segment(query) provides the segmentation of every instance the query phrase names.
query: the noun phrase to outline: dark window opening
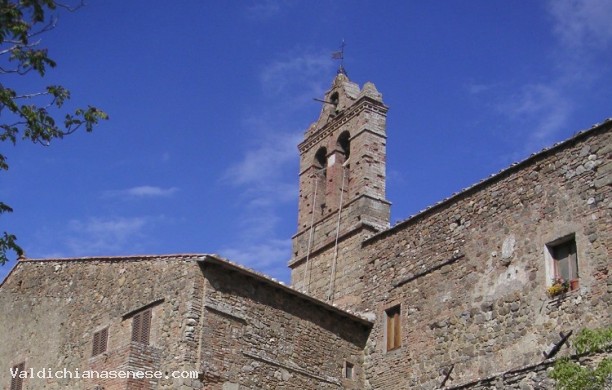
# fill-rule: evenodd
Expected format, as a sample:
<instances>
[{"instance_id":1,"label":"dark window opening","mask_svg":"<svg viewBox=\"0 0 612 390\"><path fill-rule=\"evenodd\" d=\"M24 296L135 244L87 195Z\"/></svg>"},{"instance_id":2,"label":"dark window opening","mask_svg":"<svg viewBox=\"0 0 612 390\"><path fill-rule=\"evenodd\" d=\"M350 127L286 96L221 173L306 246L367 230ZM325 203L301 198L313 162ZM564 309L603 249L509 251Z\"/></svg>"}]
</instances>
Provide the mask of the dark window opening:
<instances>
[{"instance_id":1,"label":"dark window opening","mask_svg":"<svg viewBox=\"0 0 612 390\"><path fill-rule=\"evenodd\" d=\"M354 365L351 363L347 361L345 362L344 377L344 378L349 379L353 379L353 373Z\"/></svg>"},{"instance_id":2,"label":"dark window opening","mask_svg":"<svg viewBox=\"0 0 612 390\"><path fill-rule=\"evenodd\" d=\"M549 251L553 261L554 279L561 279L565 282L569 283L569 289L572 290L577 289L578 285L577 282L579 277L578 268L577 250L576 245L575 238L571 237L570 239L561 241L560 243L552 244L548 244Z\"/></svg>"},{"instance_id":3,"label":"dark window opening","mask_svg":"<svg viewBox=\"0 0 612 390\"><path fill-rule=\"evenodd\" d=\"M330 96L330 102L337 110L337 107L339 103L339 95L337 91Z\"/></svg>"},{"instance_id":4,"label":"dark window opening","mask_svg":"<svg viewBox=\"0 0 612 390\"><path fill-rule=\"evenodd\" d=\"M401 346L401 314L400 305L396 306L386 310L386 340L387 352L398 348Z\"/></svg>"},{"instance_id":5,"label":"dark window opening","mask_svg":"<svg viewBox=\"0 0 612 390\"><path fill-rule=\"evenodd\" d=\"M344 161L348 160L350 156L350 134L348 131L344 131L346 132L341 133L338 139L337 143L341 151L344 155Z\"/></svg>"},{"instance_id":6,"label":"dark window opening","mask_svg":"<svg viewBox=\"0 0 612 390\"><path fill-rule=\"evenodd\" d=\"M314 169L313 176L315 186L314 191L315 196L313 200L313 214L318 206L321 208L321 213L325 212L324 211L326 197L327 175L327 150L325 147L321 147L316 152L313 164Z\"/></svg>"},{"instance_id":7,"label":"dark window opening","mask_svg":"<svg viewBox=\"0 0 612 390\"><path fill-rule=\"evenodd\" d=\"M152 312L151 309L147 309L138 313L133 316L132 321L132 334L131 341L137 342L148 345L149 343Z\"/></svg>"},{"instance_id":8,"label":"dark window opening","mask_svg":"<svg viewBox=\"0 0 612 390\"><path fill-rule=\"evenodd\" d=\"M327 167L327 149L324 147L322 147L316 152L315 157L315 166L320 169L323 169Z\"/></svg>"},{"instance_id":9,"label":"dark window opening","mask_svg":"<svg viewBox=\"0 0 612 390\"><path fill-rule=\"evenodd\" d=\"M96 356L106 351L107 350L108 334L108 327L95 333L93 337L92 356Z\"/></svg>"},{"instance_id":10,"label":"dark window opening","mask_svg":"<svg viewBox=\"0 0 612 390\"><path fill-rule=\"evenodd\" d=\"M23 386L23 378L20 377L20 374L25 371L25 362L20 363L14 366L13 367L11 371L11 377L12 377L11 381L10 390L22 390Z\"/></svg>"}]
</instances>

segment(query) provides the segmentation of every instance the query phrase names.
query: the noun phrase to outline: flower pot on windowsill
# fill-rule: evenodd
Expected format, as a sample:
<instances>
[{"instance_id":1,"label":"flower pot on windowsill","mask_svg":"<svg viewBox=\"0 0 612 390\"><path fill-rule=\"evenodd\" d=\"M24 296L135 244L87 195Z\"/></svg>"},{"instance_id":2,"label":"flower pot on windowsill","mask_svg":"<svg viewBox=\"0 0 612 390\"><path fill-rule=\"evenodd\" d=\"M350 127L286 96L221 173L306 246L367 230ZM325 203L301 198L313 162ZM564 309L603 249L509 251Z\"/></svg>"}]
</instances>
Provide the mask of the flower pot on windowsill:
<instances>
[{"instance_id":1,"label":"flower pot on windowsill","mask_svg":"<svg viewBox=\"0 0 612 390\"><path fill-rule=\"evenodd\" d=\"M570 283L560 278L555 278L557 279L553 279L553 282L551 286L546 289L547 294L550 298L554 298L558 296L564 295L566 293L570 290Z\"/></svg>"},{"instance_id":2,"label":"flower pot on windowsill","mask_svg":"<svg viewBox=\"0 0 612 390\"><path fill-rule=\"evenodd\" d=\"M556 284L547 288L547 294L550 298L554 298L562 295L566 293L568 291L561 285Z\"/></svg>"},{"instance_id":3,"label":"flower pot on windowsill","mask_svg":"<svg viewBox=\"0 0 612 390\"><path fill-rule=\"evenodd\" d=\"M572 279L574 280L570 280L569 285L569 290L571 291L575 291L579 289L579 280L577 279Z\"/></svg>"}]
</instances>

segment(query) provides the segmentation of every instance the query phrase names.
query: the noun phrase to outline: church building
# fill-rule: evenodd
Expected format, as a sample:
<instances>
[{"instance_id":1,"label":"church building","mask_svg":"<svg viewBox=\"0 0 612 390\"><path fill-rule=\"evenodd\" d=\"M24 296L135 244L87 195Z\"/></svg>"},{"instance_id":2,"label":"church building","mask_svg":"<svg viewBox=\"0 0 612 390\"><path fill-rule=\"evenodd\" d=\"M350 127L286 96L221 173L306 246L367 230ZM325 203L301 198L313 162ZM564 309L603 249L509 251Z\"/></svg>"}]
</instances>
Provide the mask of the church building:
<instances>
[{"instance_id":1,"label":"church building","mask_svg":"<svg viewBox=\"0 0 612 390\"><path fill-rule=\"evenodd\" d=\"M22 258L0 286L0 389L184 389L238 390L253 389L479 389L554 389L554 382L546 374L556 359L573 354L572 337L582 328L600 328L612 325L612 276L610 272L612 233L612 120L607 120L503 170L390 227L390 203L386 198L386 118L388 109L374 83L356 84L341 70L325 94L319 118L306 131L298 149L300 156L298 222L287 264L291 270L291 286L213 254L196 254L40 259Z\"/></svg>"}]
</instances>

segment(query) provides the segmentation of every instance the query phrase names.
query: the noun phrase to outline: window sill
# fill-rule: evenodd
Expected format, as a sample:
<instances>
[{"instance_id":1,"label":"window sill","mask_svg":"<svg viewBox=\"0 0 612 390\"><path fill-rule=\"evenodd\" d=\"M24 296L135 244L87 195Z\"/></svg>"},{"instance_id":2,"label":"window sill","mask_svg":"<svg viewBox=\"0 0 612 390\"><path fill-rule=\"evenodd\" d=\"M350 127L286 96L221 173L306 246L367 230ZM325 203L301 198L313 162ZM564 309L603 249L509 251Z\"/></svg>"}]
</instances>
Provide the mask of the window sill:
<instances>
[{"instance_id":1,"label":"window sill","mask_svg":"<svg viewBox=\"0 0 612 390\"><path fill-rule=\"evenodd\" d=\"M548 296L548 300L551 301L559 300L563 300L568 296L570 296L575 295L580 293L580 288L579 279L574 279L569 282L570 286L569 290L558 294L554 296ZM554 286L549 286L548 285L547 290L551 289Z\"/></svg>"},{"instance_id":2,"label":"window sill","mask_svg":"<svg viewBox=\"0 0 612 390\"><path fill-rule=\"evenodd\" d=\"M400 350L401 352L402 347L401 345L399 346L389 350L385 350L385 355L394 355L399 353Z\"/></svg>"},{"instance_id":3,"label":"window sill","mask_svg":"<svg viewBox=\"0 0 612 390\"><path fill-rule=\"evenodd\" d=\"M547 297L546 302L546 306L549 308L554 307L558 308L559 307L566 302L570 301L570 300L574 299L576 304L580 303L582 295L580 287L576 289L566 292L553 297Z\"/></svg>"}]
</instances>

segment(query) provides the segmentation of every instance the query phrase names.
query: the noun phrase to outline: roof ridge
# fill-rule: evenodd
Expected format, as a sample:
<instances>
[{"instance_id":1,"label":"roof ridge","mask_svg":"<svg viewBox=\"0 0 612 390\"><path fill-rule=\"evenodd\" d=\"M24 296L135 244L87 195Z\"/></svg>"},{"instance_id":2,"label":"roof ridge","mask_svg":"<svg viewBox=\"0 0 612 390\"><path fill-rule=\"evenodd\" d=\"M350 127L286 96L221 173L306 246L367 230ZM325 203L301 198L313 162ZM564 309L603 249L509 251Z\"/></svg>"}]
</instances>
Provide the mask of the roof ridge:
<instances>
[{"instance_id":1,"label":"roof ridge","mask_svg":"<svg viewBox=\"0 0 612 390\"><path fill-rule=\"evenodd\" d=\"M186 259L191 258L203 258L208 254L202 253L183 253L181 254L161 254L157 255L153 254L145 255L126 255L104 256L95 256L73 257L43 258L25 258L18 260L21 262L45 262L62 261L60 262L69 261L100 261L137 260L167 259L176 258L182 258Z\"/></svg>"}]
</instances>

